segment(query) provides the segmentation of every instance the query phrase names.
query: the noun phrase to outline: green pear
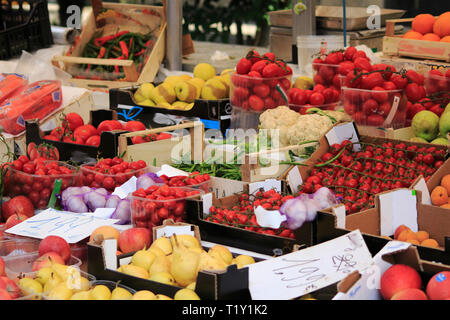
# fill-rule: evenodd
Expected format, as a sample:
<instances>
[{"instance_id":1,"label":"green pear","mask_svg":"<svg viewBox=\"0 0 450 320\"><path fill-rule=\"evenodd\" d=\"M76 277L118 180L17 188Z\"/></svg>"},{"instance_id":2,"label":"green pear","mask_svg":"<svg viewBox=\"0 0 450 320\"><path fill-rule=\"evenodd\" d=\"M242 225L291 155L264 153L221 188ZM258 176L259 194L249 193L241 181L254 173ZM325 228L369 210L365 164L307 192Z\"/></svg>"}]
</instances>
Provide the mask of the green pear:
<instances>
[{"instance_id":1,"label":"green pear","mask_svg":"<svg viewBox=\"0 0 450 320\"><path fill-rule=\"evenodd\" d=\"M415 135L424 139L428 141L431 141L437 137L439 132L440 126L439 116L432 112L427 110L424 110L419 112L414 116L412 120L411 127ZM448 114L448 130L450 130L450 114Z\"/></svg>"},{"instance_id":2,"label":"green pear","mask_svg":"<svg viewBox=\"0 0 450 320\"><path fill-rule=\"evenodd\" d=\"M428 141L420 137L413 137L409 140L412 142L427 143L428 143Z\"/></svg>"},{"instance_id":3,"label":"green pear","mask_svg":"<svg viewBox=\"0 0 450 320\"><path fill-rule=\"evenodd\" d=\"M431 144L446 145L448 145L448 139L444 138L440 136L438 137L432 141L431 140Z\"/></svg>"},{"instance_id":4,"label":"green pear","mask_svg":"<svg viewBox=\"0 0 450 320\"><path fill-rule=\"evenodd\" d=\"M448 132L450 132L450 110L449 112L450 108L449 109L450 103L446 108L444 112L441 116L439 120L439 130L440 134L442 137L446 137Z\"/></svg>"}]
</instances>

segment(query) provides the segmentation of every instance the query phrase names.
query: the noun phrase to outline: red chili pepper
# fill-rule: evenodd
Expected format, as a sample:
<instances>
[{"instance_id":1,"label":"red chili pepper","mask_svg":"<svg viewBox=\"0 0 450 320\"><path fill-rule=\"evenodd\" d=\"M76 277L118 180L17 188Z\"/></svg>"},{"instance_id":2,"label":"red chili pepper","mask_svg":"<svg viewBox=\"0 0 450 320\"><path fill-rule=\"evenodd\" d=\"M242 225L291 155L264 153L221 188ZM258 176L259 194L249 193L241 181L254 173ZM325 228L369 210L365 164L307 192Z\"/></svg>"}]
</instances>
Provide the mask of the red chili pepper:
<instances>
[{"instance_id":1,"label":"red chili pepper","mask_svg":"<svg viewBox=\"0 0 450 320\"><path fill-rule=\"evenodd\" d=\"M97 58L103 58L106 52L106 48L102 46L98 55Z\"/></svg>"},{"instance_id":2,"label":"red chili pepper","mask_svg":"<svg viewBox=\"0 0 450 320\"><path fill-rule=\"evenodd\" d=\"M128 48L125 42L123 41L119 41L119 45L122 51L122 56L126 57L124 58L128 60L129 54Z\"/></svg>"},{"instance_id":3,"label":"red chili pepper","mask_svg":"<svg viewBox=\"0 0 450 320\"><path fill-rule=\"evenodd\" d=\"M141 55L145 53L145 48L142 49L136 53L134 53L135 58L136 57Z\"/></svg>"},{"instance_id":4,"label":"red chili pepper","mask_svg":"<svg viewBox=\"0 0 450 320\"><path fill-rule=\"evenodd\" d=\"M129 32L130 31L122 31L115 34L107 36L101 37L94 39L94 45L98 46L98 47L102 46L108 41L114 40L115 39Z\"/></svg>"},{"instance_id":5,"label":"red chili pepper","mask_svg":"<svg viewBox=\"0 0 450 320\"><path fill-rule=\"evenodd\" d=\"M151 43L152 44L153 44L153 40L151 39L150 39L145 43L145 47L149 47Z\"/></svg>"}]
</instances>

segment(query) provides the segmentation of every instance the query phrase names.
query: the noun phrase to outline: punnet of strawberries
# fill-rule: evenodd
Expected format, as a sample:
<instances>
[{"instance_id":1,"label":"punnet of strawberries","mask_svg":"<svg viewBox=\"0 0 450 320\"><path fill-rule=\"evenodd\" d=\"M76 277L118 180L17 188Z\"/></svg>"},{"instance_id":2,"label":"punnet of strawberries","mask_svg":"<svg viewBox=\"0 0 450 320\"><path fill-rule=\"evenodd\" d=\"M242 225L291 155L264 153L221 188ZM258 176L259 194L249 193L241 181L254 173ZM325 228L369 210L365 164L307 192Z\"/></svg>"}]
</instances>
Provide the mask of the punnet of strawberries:
<instances>
[{"instance_id":1,"label":"punnet of strawberries","mask_svg":"<svg viewBox=\"0 0 450 320\"><path fill-rule=\"evenodd\" d=\"M295 197L292 195L285 195L273 189L266 191L258 191L253 194L244 193L240 194L237 204L229 208L213 206L210 207L209 214L205 219L206 221L244 229L246 230L264 234L295 239L293 231L283 226L277 229L268 228L259 226L254 213L254 209L261 205L266 210L279 210L282 204L288 200Z\"/></svg>"},{"instance_id":2,"label":"punnet of strawberries","mask_svg":"<svg viewBox=\"0 0 450 320\"><path fill-rule=\"evenodd\" d=\"M334 144L330 146L328 151L321 156L321 162L314 165L305 181L299 188L299 192L310 193L314 192L322 187L326 187L332 190L345 206L347 214L358 212L374 206L375 195L382 192L398 188L408 188L420 175L427 181L431 176L444 162L446 151L441 148L421 146L405 142L394 143L388 142L377 144L362 141L357 144L362 148L357 152L353 152L353 142L346 140L339 144Z\"/></svg>"}]
</instances>

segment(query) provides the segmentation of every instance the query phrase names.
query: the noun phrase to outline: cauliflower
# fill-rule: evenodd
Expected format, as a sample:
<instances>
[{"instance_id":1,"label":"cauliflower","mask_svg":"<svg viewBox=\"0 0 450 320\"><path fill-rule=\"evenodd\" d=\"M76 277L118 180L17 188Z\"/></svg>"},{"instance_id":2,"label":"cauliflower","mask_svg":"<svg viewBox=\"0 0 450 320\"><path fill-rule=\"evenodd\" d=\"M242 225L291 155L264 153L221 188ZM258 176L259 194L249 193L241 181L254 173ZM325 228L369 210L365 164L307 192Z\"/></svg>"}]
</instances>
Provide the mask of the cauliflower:
<instances>
[{"instance_id":1,"label":"cauliflower","mask_svg":"<svg viewBox=\"0 0 450 320\"><path fill-rule=\"evenodd\" d=\"M296 123L300 116L300 114L286 106L280 106L273 109L269 109L265 111L261 114L259 118L260 124L260 129L279 129L279 137L280 147L289 145L289 137L287 133L289 128ZM270 130L269 135L270 137Z\"/></svg>"},{"instance_id":2,"label":"cauliflower","mask_svg":"<svg viewBox=\"0 0 450 320\"><path fill-rule=\"evenodd\" d=\"M313 140L319 140L333 125L333 124L329 117L316 114L307 114L299 116L295 124L289 127L286 134L289 140L289 145L297 145L304 141ZM305 147L303 147L293 150L294 153L298 155L305 153ZM313 144L309 144L304 146L318 146L318 142Z\"/></svg>"}]
</instances>

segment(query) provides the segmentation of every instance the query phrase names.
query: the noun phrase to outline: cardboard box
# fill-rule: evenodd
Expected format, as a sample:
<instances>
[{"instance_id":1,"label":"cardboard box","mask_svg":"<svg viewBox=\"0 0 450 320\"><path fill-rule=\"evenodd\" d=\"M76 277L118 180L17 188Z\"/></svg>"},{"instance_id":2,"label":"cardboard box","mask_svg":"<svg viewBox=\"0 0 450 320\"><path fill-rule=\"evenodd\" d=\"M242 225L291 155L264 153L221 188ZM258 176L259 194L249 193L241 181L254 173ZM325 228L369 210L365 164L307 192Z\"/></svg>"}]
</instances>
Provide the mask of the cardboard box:
<instances>
[{"instance_id":1,"label":"cardboard box","mask_svg":"<svg viewBox=\"0 0 450 320\"><path fill-rule=\"evenodd\" d=\"M132 32L143 33L147 33L152 29L157 38L151 52L144 58L145 63L141 71L137 70L132 60L85 58L81 57L84 48L99 29L97 28L95 18L92 11L85 25L83 26L79 41L73 48L70 55L54 56L52 60L53 64L74 76L79 73L77 65L81 64L104 65L112 65L123 66L125 75L124 80L118 81L79 79L73 78L69 81L76 86L91 89L106 89L122 87L133 85L137 83L152 82L156 76L165 55L166 20L165 11L165 6L156 6L103 2L103 8L112 10L116 13L105 18L106 22L105 26L100 28L104 35L114 34L120 31L126 30ZM117 16L117 13L123 15L123 19ZM130 23L130 17L134 20Z\"/></svg>"},{"instance_id":2,"label":"cardboard box","mask_svg":"<svg viewBox=\"0 0 450 320\"><path fill-rule=\"evenodd\" d=\"M54 146L58 149L60 157L60 161L66 161L70 160L74 162L81 163L96 162L98 157L111 158L118 155L118 136L125 131L106 131L101 133L100 147L68 143L60 141L56 141L44 139L44 133L38 126L37 121L26 121L26 129L25 136L27 145L32 142L37 144L46 143ZM117 116L114 111L108 110L91 110L90 113L89 122L85 122L97 127L100 122L107 120L117 119Z\"/></svg>"},{"instance_id":3,"label":"cardboard box","mask_svg":"<svg viewBox=\"0 0 450 320\"><path fill-rule=\"evenodd\" d=\"M422 203L423 196L421 191L403 188L389 191L376 195L375 207L361 212L345 215L345 208L341 205L318 212L317 223L316 243L320 243L354 230L358 229L362 232L370 251L375 254L388 242L393 239L393 233L398 225L405 224L414 231L423 230L428 232L432 238L439 242L440 248L434 248L417 245L417 249L422 260L433 261L450 264L450 210Z\"/></svg>"},{"instance_id":4,"label":"cardboard box","mask_svg":"<svg viewBox=\"0 0 450 320\"><path fill-rule=\"evenodd\" d=\"M186 209L188 222L198 225L201 231L202 239L207 241L214 242L255 252L271 256L292 252L294 247L303 248L313 244L313 233L314 223L306 223L300 228L294 231L295 239L263 234L240 228L216 223L204 220L209 211L211 205L221 207L230 208L238 203L240 196L236 194L222 198L217 198L211 193L203 195L201 200L193 199L186 200ZM284 183L280 181L282 190L286 190ZM245 189L248 192L250 185L246 185Z\"/></svg>"},{"instance_id":5,"label":"cardboard box","mask_svg":"<svg viewBox=\"0 0 450 320\"><path fill-rule=\"evenodd\" d=\"M383 300L380 291L380 280L383 273L392 266L396 264L403 264L411 267L418 271L421 276L422 280L423 291L426 292L426 286L431 277L440 272L446 271L450 271L450 265L421 260L417 248L410 244L396 241L391 241L386 244L377 255L374 256L372 266L368 268L362 273L357 272L349 276L338 284L338 292L333 298L333 300Z\"/></svg>"},{"instance_id":6,"label":"cardboard box","mask_svg":"<svg viewBox=\"0 0 450 320\"><path fill-rule=\"evenodd\" d=\"M134 253L130 253L116 256L117 242L115 239L105 239L102 244L94 243L88 243L88 272L93 275L98 279L115 281L119 281L123 284L136 290L149 290L156 294L158 293L173 297L180 287L165 284L128 275L117 271L118 266L124 264L128 264L131 258ZM250 300L248 288L248 267L238 269L236 265L230 265L226 271L215 272L209 271L202 271L198 273L196 284L196 292L202 300ZM169 227L187 227L192 230L197 239L201 241L199 227L185 223L173 223L173 221L165 220L162 226L153 229L154 240L159 230ZM175 233L183 234L184 230ZM255 258L255 262L262 259ZM232 252L233 256L238 255Z\"/></svg>"}]
</instances>

